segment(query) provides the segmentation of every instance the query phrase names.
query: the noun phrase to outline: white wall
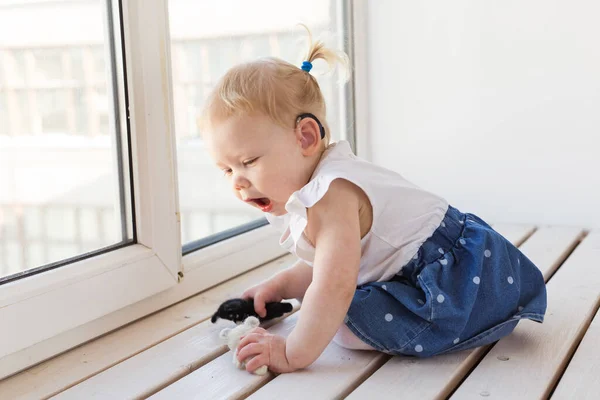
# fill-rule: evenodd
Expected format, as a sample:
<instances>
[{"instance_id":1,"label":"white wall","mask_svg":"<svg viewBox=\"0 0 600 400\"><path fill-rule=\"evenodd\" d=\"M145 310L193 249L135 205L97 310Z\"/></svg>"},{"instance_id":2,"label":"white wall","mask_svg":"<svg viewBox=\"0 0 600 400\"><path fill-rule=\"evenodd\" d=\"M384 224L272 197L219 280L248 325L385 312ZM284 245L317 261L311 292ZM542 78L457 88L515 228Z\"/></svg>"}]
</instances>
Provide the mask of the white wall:
<instances>
[{"instance_id":1,"label":"white wall","mask_svg":"<svg viewBox=\"0 0 600 400\"><path fill-rule=\"evenodd\" d=\"M489 221L522 222L600 227L600 23L600 2L592 0L514 0L492 1L470 0L437 1L377 0L368 2L367 25L370 145L374 161L399 172L412 181L443 196L462 210L476 213Z\"/></svg>"}]
</instances>

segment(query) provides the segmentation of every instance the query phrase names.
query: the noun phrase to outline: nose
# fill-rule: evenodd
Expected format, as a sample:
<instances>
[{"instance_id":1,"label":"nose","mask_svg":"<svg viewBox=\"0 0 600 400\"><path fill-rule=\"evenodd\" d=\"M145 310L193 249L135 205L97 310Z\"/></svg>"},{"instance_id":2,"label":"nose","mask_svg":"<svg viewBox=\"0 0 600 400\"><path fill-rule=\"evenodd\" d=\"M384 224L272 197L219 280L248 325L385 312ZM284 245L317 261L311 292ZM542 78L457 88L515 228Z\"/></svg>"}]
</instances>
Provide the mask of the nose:
<instances>
[{"instance_id":1,"label":"nose","mask_svg":"<svg viewBox=\"0 0 600 400\"><path fill-rule=\"evenodd\" d=\"M250 182L247 178L240 174L235 173L232 180L233 188L237 191L244 189L246 189L250 187Z\"/></svg>"}]
</instances>

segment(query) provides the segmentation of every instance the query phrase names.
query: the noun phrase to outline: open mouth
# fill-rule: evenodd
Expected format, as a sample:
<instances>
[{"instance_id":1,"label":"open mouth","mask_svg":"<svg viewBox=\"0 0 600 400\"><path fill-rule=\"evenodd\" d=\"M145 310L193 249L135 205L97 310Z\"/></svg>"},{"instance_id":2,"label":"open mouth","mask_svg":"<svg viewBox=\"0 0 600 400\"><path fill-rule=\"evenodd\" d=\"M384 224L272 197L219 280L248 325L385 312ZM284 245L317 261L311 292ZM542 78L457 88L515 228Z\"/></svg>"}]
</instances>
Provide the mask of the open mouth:
<instances>
[{"instance_id":1,"label":"open mouth","mask_svg":"<svg viewBox=\"0 0 600 400\"><path fill-rule=\"evenodd\" d=\"M247 199L246 202L254 204L264 212L270 212L272 209L272 203L270 199L266 198L255 198L251 199Z\"/></svg>"}]
</instances>

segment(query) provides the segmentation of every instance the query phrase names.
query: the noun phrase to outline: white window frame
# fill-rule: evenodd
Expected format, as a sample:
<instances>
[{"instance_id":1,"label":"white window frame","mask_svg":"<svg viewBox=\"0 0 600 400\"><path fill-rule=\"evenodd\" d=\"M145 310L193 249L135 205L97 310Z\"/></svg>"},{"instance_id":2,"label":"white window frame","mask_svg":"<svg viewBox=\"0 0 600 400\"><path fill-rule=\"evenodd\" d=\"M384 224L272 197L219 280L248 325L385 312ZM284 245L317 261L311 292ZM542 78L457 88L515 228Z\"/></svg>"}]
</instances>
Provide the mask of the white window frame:
<instances>
[{"instance_id":1,"label":"white window frame","mask_svg":"<svg viewBox=\"0 0 600 400\"><path fill-rule=\"evenodd\" d=\"M71 348L184 299L225 280L285 254L278 244L278 236L272 228L265 226L223 241L182 257L177 178L176 146L174 124L170 47L167 0L123 0L123 24L129 98L131 144L133 151L133 180L137 243L120 249L0 286L0 380ZM359 8L362 12L350 14L355 36L364 37L364 0L350 0L351 6ZM366 94L366 68L361 68L360 75L354 74L355 92L362 89L361 96ZM361 154L361 138L366 130L364 123L357 131L357 152ZM353 118L366 115L364 97L360 109L356 106ZM116 41L121 33L115 28ZM363 49L354 55L366 55Z\"/></svg>"},{"instance_id":2,"label":"white window frame","mask_svg":"<svg viewBox=\"0 0 600 400\"><path fill-rule=\"evenodd\" d=\"M175 148L172 119L171 93L163 93L164 86L169 84L168 48L152 46L151 42L167 31L165 18L156 7L138 7L138 1L124 2L126 56L127 57L131 136L133 153L134 195L136 203L135 216L137 223L137 243L111 252L3 285L0 294L0 320L5 329L0 330L0 376L11 373L16 364L8 364L4 361L7 356L96 319L176 285L181 268L181 251L179 233ZM120 40L120 33L115 29L115 40Z\"/></svg>"}]
</instances>

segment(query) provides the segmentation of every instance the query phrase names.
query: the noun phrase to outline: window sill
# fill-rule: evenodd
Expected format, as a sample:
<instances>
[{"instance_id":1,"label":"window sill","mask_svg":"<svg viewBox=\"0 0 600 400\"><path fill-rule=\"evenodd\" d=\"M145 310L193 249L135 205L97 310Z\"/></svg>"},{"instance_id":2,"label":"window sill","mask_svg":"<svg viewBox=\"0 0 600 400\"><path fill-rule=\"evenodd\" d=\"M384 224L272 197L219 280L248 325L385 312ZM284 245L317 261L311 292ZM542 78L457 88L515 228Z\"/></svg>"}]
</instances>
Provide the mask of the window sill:
<instances>
[{"instance_id":1,"label":"window sill","mask_svg":"<svg viewBox=\"0 0 600 400\"><path fill-rule=\"evenodd\" d=\"M0 320L12 329L0 331L0 379L51 357L149 314L155 312L282 255L284 251L279 247L273 228L263 227L216 244L205 250L190 254L183 258L184 270L183 278L178 283L152 250L140 245L131 246L25 279L4 285L0 299ZM44 317L31 319L22 317L35 314Z\"/></svg>"}]
</instances>

